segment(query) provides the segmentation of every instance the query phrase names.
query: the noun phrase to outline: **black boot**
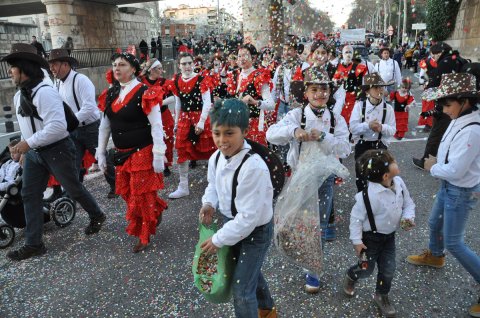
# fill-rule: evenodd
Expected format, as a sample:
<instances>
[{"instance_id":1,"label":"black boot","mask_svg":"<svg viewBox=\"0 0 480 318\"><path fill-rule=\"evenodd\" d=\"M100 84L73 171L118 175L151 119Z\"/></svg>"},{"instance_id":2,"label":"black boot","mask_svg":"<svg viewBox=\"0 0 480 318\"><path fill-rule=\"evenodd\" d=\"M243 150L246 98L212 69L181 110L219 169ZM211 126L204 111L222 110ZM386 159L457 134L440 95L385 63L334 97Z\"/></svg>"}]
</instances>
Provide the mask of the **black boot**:
<instances>
[{"instance_id":1,"label":"black boot","mask_svg":"<svg viewBox=\"0 0 480 318\"><path fill-rule=\"evenodd\" d=\"M23 245L20 249L13 251L8 252L7 255L8 258L15 261L21 261L35 256L39 256L45 254L47 249L45 247L42 243L41 245L35 246Z\"/></svg>"}]
</instances>

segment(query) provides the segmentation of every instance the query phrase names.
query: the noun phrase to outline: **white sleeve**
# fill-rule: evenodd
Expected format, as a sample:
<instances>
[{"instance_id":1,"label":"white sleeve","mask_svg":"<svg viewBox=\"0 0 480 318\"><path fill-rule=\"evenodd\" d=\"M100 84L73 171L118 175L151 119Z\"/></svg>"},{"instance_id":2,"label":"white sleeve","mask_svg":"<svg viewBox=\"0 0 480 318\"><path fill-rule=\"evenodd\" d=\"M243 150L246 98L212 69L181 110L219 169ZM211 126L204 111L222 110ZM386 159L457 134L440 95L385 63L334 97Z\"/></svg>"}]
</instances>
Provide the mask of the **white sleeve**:
<instances>
[{"instance_id":1,"label":"white sleeve","mask_svg":"<svg viewBox=\"0 0 480 318\"><path fill-rule=\"evenodd\" d=\"M180 97L176 96L175 97L175 126L177 126L180 112L181 110L181 102Z\"/></svg>"},{"instance_id":2,"label":"white sleeve","mask_svg":"<svg viewBox=\"0 0 480 318\"><path fill-rule=\"evenodd\" d=\"M395 75L394 73L395 79L395 81L396 87L400 87L402 83L402 81L401 68L399 66L397 61L393 60L394 65L395 69Z\"/></svg>"},{"instance_id":3,"label":"white sleeve","mask_svg":"<svg viewBox=\"0 0 480 318\"><path fill-rule=\"evenodd\" d=\"M402 215L402 219L407 219L414 220L415 218L415 208L416 208L415 204L412 199L404 181L402 179L401 185L403 192L403 200Z\"/></svg>"},{"instance_id":4,"label":"white sleeve","mask_svg":"<svg viewBox=\"0 0 480 318\"><path fill-rule=\"evenodd\" d=\"M220 151L218 150L212 154L208 162L208 167L207 178L208 184L205 190L204 194L202 198L202 204L211 204L216 210L218 206L218 196L216 188L216 158Z\"/></svg>"},{"instance_id":5,"label":"white sleeve","mask_svg":"<svg viewBox=\"0 0 480 318\"><path fill-rule=\"evenodd\" d=\"M419 79L418 81L420 85L423 85L425 82L425 77L426 73L425 69L421 68L419 74Z\"/></svg>"},{"instance_id":6,"label":"white sleeve","mask_svg":"<svg viewBox=\"0 0 480 318\"><path fill-rule=\"evenodd\" d=\"M99 116L99 111L96 103L95 94L95 87L91 81L85 76L81 74L78 74L75 83L74 91L80 104L80 109L77 113L77 105L69 105L74 106L75 110L75 114L80 123L85 122L94 115L98 120Z\"/></svg>"},{"instance_id":7,"label":"white sleeve","mask_svg":"<svg viewBox=\"0 0 480 318\"><path fill-rule=\"evenodd\" d=\"M202 101L203 103L202 110L199 122L197 124L198 127L202 129L204 129L204 125L207 118L209 114L210 109L212 105L210 91L208 90L202 94Z\"/></svg>"},{"instance_id":8,"label":"white sleeve","mask_svg":"<svg viewBox=\"0 0 480 318\"><path fill-rule=\"evenodd\" d=\"M340 158L346 158L351 152L351 146L349 140L349 132L348 127L345 120L340 114L335 117L336 123L334 131L334 134L326 133L324 141L329 146L331 153L335 155Z\"/></svg>"},{"instance_id":9,"label":"white sleeve","mask_svg":"<svg viewBox=\"0 0 480 318\"><path fill-rule=\"evenodd\" d=\"M56 90L52 87L45 87L33 98L35 99L34 104L37 105L37 111L39 115L43 120L43 128L39 130L26 140L30 148L36 148L48 145L61 139L68 136L67 127L63 105L63 100Z\"/></svg>"},{"instance_id":10,"label":"white sleeve","mask_svg":"<svg viewBox=\"0 0 480 318\"><path fill-rule=\"evenodd\" d=\"M336 101L334 106L333 109L334 114L340 115L344 105L346 96L346 92L342 84L337 90L333 96L335 100Z\"/></svg>"},{"instance_id":11,"label":"white sleeve","mask_svg":"<svg viewBox=\"0 0 480 318\"><path fill-rule=\"evenodd\" d=\"M351 212L349 229L350 231L350 239L353 244L357 245L362 243L363 224L367 217L367 213L363 199L362 193L360 192L355 195L355 203L353 207Z\"/></svg>"},{"instance_id":12,"label":"white sleeve","mask_svg":"<svg viewBox=\"0 0 480 318\"><path fill-rule=\"evenodd\" d=\"M262 97L263 101L262 99L260 106L260 109L267 110L273 110L275 107L275 102L273 101L270 89L270 85L268 84L263 84L261 93Z\"/></svg>"},{"instance_id":13,"label":"white sleeve","mask_svg":"<svg viewBox=\"0 0 480 318\"><path fill-rule=\"evenodd\" d=\"M387 103L387 111L386 115L385 124L382 124L382 135L386 137L390 137L394 135L396 131L396 122L393 108L389 105Z\"/></svg>"},{"instance_id":14,"label":"white sleeve","mask_svg":"<svg viewBox=\"0 0 480 318\"><path fill-rule=\"evenodd\" d=\"M294 137L295 129L299 128L301 124L301 108L297 108L288 112L282 120L273 125L269 127L266 133L266 137L269 142L276 145L285 145L289 143Z\"/></svg>"},{"instance_id":15,"label":"white sleeve","mask_svg":"<svg viewBox=\"0 0 480 318\"><path fill-rule=\"evenodd\" d=\"M440 163L438 162L432 166L430 172L432 176L438 178L451 182L460 182L470 170L473 162L480 154L480 147L478 147L478 140L480 140L480 133L473 131L473 129L465 129L458 133L458 134L450 145L448 156L448 163Z\"/></svg>"},{"instance_id":16,"label":"white sleeve","mask_svg":"<svg viewBox=\"0 0 480 318\"><path fill-rule=\"evenodd\" d=\"M166 98L162 101L162 105L166 106L171 105L176 103L175 96L173 95L171 96L170 96Z\"/></svg>"},{"instance_id":17,"label":"white sleeve","mask_svg":"<svg viewBox=\"0 0 480 318\"><path fill-rule=\"evenodd\" d=\"M153 107L147 117L149 121L151 128L151 133L153 141L153 146L152 150L154 159L161 158L165 155L166 150L166 146L164 141L162 121L160 107L157 103L157 105Z\"/></svg>"},{"instance_id":18,"label":"white sleeve","mask_svg":"<svg viewBox=\"0 0 480 318\"><path fill-rule=\"evenodd\" d=\"M357 101L355 104L351 114L350 121L350 130L353 135L360 135L365 134L368 132L373 132L369 127L368 123L366 122L362 122L361 117L362 119L362 107L363 101Z\"/></svg>"},{"instance_id":19,"label":"white sleeve","mask_svg":"<svg viewBox=\"0 0 480 318\"><path fill-rule=\"evenodd\" d=\"M106 152L108 141L110 137L111 131L110 123L109 119L106 115L102 115L101 122L99 127L98 142L97 152L103 154L107 153Z\"/></svg>"},{"instance_id":20,"label":"white sleeve","mask_svg":"<svg viewBox=\"0 0 480 318\"><path fill-rule=\"evenodd\" d=\"M276 84L278 80L278 75L280 66L278 66L274 74L273 81L272 79L273 84L273 88L271 92L271 97L275 104L277 102L280 96L277 96L277 91Z\"/></svg>"}]
</instances>

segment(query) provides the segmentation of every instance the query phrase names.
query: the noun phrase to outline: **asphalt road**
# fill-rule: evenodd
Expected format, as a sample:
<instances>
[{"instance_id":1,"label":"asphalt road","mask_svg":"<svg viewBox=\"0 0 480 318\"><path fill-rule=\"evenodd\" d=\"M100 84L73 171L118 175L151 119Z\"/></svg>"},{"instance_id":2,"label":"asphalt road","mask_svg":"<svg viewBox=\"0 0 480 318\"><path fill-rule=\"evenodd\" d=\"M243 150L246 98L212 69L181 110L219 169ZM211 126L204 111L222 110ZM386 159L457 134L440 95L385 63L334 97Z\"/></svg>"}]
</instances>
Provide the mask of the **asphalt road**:
<instances>
[{"instance_id":1,"label":"asphalt road","mask_svg":"<svg viewBox=\"0 0 480 318\"><path fill-rule=\"evenodd\" d=\"M82 232L88 222L86 213L80 209L72 225L66 228L59 228L51 223L45 225L45 243L49 251L45 256L18 263L8 261L5 256L7 250L0 250L0 318L38 317L233 317L233 306L229 304L216 305L206 302L193 285L191 270L194 247L198 240L197 217L202 193L206 185L206 169L200 166L191 172L191 195L187 198L169 202L169 207L149 249L139 254L131 253L135 240L125 233L125 203L120 199L106 200L108 186L101 176L91 177L85 184L99 202L108 218L100 234L87 237ZM410 232L397 231L397 272L390 295L400 317L468 317L468 308L480 295L480 287L451 255L447 254L446 266L442 269L415 267L405 262L405 256L428 247L428 217L439 182L425 172L415 169L411 163L411 157L422 155L426 134L414 131L420 108L414 108L410 114L411 130L406 137L411 140L392 143L390 148L396 157L403 177L417 206L416 228ZM300 270L281 257L272 245L262 268L276 303L280 317L378 317L378 312L372 301L375 285L375 275L360 283L355 297L351 299L344 296L341 289L342 278L345 270L356 261L348 235L349 214L355 193L353 155L345 163L353 176L343 186L336 186L335 204L337 213L338 239L326 245L324 287L318 295L308 295L303 290L304 281ZM480 239L477 232L480 225L480 215L478 206L470 216L465 241L480 254ZM166 179L166 189L160 194L165 198L177 185L178 177L177 173ZM14 248L23 245L23 230L18 230ZM417 96L420 90L414 89Z\"/></svg>"}]
</instances>

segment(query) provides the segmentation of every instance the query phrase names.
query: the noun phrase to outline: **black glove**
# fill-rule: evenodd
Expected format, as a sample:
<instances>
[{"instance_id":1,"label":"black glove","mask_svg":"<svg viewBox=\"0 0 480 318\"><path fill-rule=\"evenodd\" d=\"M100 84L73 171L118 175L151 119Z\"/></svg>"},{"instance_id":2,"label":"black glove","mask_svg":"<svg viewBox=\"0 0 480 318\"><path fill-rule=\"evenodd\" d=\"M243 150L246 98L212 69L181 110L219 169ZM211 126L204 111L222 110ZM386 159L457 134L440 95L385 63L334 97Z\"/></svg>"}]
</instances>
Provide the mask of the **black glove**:
<instances>
[{"instance_id":1,"label":"black glove","mask_svg":"<svg viewBox=\"0 0 480 318\"><path fill-rule=\"evenodd\" d=\"M421 112L420 116L424 118L426 118L432 116L431 112L429 111L425 112Z\"/></svg>"}]
</instances>

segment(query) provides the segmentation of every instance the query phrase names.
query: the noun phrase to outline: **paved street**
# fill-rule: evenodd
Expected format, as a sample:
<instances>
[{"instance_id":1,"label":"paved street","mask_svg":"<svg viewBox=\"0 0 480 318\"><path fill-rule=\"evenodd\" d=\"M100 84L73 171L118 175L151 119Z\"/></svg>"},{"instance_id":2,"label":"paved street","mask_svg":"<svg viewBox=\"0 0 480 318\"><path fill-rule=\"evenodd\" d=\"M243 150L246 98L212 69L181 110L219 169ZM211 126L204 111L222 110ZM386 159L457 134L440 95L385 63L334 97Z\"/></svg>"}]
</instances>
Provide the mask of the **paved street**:
<instances>
[{"instance_id":1,"label":"paved street","mask_svg":"<svg viewBox=\"0 0 480 318\"><path fill-rule=\"evenodd\" d=\"M7 250L0 250L0 318L38 317L234 317L232 304L215 305L207 303L193 285L191 270L194 247L198 239L197 224L201 196L206 184L206 169L201 166L191 172L191 194L188 198L169 202L169 207L149 249L139 254L132 254L131 249L135 241L125 233L125 204L121 199L107 200L108 185L100 175L85 182L87 187L97 199L108 216L105 226L98 235L87 237L82 232L88 221L85 212L80 208L72 225L66 228L58 228L53 223L45 224L45 243L49 251L45 256L18 263L9 262L5 256ZM407 264L404 260L407 255L427 247L428 237L428 217L439 182L425 172L415 169L411 163L411 157L422 155L427 135L414 130L420 110L419 106L411 111L409 139L417 139L392 143L390 148L396 157L404 179L417 206L416 228L410 232L397 231L397 272L391 292L391 299L398 312L398 317L468 317L468 307L478 299L480 292L476 283L451 255L447 254L447 266L442 269L421 268ZM272 245L263 269L281 317L378 317L378 312L371 301L375 286L375 276L358 284L356 297L349 299L342 294L341 283L345 269L357 261L348 236L349 215L355 193L353 155L345 162L352 175L345 184L336 188L335 204L338 221L338 240L326 245L324 287L318 295L307 295L303 290L302 272L282 258ZM480 238L477 230L480 226L480 213L471 213L465 241L480 254ZM174 175L166 179L166 190L161 194L164 198L177 186L178 176L176 170ZM23 230L18 230L14 248L23 244ZM414 90L419 103L419 89Z\"/></svg>"}]
</instances>

